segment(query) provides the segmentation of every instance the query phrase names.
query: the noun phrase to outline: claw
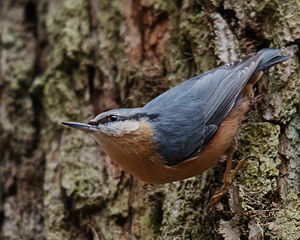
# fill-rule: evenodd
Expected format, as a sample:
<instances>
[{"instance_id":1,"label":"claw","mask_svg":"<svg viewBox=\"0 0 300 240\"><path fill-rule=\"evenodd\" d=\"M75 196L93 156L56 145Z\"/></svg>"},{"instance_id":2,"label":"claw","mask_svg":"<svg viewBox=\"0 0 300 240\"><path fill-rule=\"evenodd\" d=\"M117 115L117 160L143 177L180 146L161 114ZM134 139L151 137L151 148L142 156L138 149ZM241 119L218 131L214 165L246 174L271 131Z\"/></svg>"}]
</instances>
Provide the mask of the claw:
<instances>
[{"instance_id":1,"label":"claw","mask_svg":"<svg viewBox=\"0 0 300 240\"><path fill-rule=\"evenodd\" d=\"M241 169L246 164L248 159L253 158L258 158L255 156L248 156L243 159L244 160L239 161L237 165L234 169L232 173L231 174L232 158L234 151L229 151L227 160L226 164L226 168L223 179L223 183L222 188L215 192L215 193L212 197L208 206L211 207L213 207L217 205L217 203L219 203L221 199L227 192L230 186L238 173L239 169Z\"/></svg>"}]
</instances>

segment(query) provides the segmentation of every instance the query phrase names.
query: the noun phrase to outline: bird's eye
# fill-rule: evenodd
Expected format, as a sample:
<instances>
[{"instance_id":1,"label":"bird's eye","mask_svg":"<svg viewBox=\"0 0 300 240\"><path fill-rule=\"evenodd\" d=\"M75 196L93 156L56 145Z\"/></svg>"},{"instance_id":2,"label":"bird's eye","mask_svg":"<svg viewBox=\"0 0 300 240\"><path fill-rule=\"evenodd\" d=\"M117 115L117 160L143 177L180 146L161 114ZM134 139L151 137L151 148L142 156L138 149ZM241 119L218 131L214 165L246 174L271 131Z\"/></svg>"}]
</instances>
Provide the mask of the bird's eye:
<instances>
[{"instance_id":1,"label":"bird's eye","mask_svg":"<svg viewBox=\"0 0 300 240\"><path fill-rule=\"evenodd\" d=\"M111 115L109 118L111 122L114 122L118 120L118 116L116 115Z\"/></svg>"}]
</instances>

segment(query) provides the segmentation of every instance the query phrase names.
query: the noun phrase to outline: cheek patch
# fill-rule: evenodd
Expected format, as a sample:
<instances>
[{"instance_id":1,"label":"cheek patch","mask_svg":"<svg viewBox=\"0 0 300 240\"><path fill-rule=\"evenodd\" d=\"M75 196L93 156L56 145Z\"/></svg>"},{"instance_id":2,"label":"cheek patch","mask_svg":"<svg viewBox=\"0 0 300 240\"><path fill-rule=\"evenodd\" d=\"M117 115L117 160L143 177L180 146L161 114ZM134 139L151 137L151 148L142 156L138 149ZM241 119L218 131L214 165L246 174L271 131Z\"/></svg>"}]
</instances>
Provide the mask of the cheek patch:
<instances>
[{"instance_id":1,"label":"cheek patch","mask_svg":"<svg viewBox=\"0 0 300 240\"><path fill-rule=\"evenodd\" d=\"M119 122L115 122L111 123L112 128L113 128L120 132L120 133L124 132L122 133L129 133L133 131L136 131L139 127L140 123L137 121L121 121Z\"/></svg>"},{"instance_id":2,"label":"cheek patch","mask_svg":"<svg viewBox=\"0 0 300 240\"><path fill-rule=\"evenodd\" d=\"M105 134L110 136L117 137L121 136L125 134L129 134L134 132L137 131L140 125L140 122L133 120L128 120L124 121L120 121L112 122L108 124L101 129Z\"/></svg>"}]
</instances>

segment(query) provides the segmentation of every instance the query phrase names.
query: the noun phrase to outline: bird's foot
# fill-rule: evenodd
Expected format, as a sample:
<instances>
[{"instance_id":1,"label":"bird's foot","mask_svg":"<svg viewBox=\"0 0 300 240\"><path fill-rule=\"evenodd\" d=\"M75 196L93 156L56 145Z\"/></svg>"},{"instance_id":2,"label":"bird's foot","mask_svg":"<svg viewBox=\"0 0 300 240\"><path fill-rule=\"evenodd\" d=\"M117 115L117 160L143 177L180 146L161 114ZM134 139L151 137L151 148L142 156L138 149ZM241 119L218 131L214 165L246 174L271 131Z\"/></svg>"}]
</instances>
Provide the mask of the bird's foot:
<instances>
[{"instance_id":1,"label":"bird's foot","mask_svg":"<svg viewBox=\"0 0 300 240\"><path fill-rule=\"evenodd\" d=\"M223 186L217 191L215 193L212 197L209 204L209 207L213 207L217 205L221 199L227 192L230 186L238 173L239 169L243 167L247 162L248 159L251 158L257 158L254 156L248 156L243 159L244 160L239 161L237 165L232 172L233 173L228 172L228 173L225 172L223 180Z\"/></svg>"},{"instance_id":2,"label":"bird's foot","mask_svg":"<svg viewBox=\"0 0 300 240\"><path fill-rule=\"evenodd\" d=\"M265 98L261 95L257 95L257 96L250 98L250 101L251 105L258 104L256 103L261 103L264 99Z\"/></svg>"}]
</instances>

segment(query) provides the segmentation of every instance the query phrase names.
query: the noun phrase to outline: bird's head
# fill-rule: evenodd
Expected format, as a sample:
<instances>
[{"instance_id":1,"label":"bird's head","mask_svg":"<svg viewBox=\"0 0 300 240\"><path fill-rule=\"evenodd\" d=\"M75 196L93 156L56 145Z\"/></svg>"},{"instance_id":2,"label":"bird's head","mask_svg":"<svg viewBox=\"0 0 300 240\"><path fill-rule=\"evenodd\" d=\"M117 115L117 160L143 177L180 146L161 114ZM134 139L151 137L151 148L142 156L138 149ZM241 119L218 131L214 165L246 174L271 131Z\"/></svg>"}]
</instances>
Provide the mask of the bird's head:
<instances>
[{"instance_id":1,"label":"bird's head","mask_svg":"<svg viewBox=\"0 0 300 240\"><path fill-rule=\"evenodd\" d=\"M156 117L152 114L148 114L144 112L142 108L123 108L119 109L116 109L101 113L87 123L75 122L61 122L66 126L80 130L89 133L102 143L104 139L119 139L126 136L128 137L131 135L132 137L137 136L144 133L146 129L150 127L150 122Z\"/></svg>"}]
</instances>

